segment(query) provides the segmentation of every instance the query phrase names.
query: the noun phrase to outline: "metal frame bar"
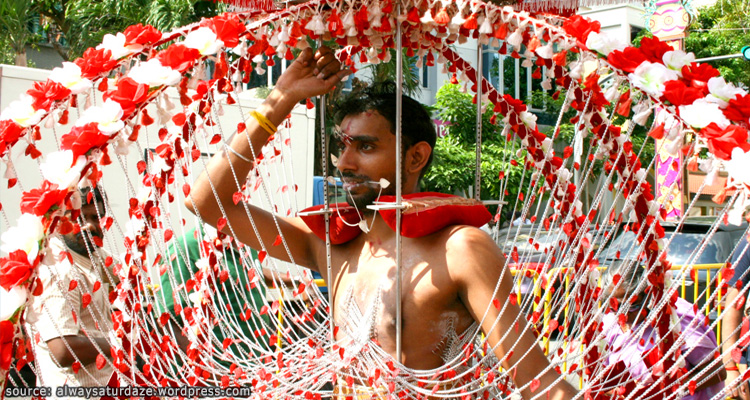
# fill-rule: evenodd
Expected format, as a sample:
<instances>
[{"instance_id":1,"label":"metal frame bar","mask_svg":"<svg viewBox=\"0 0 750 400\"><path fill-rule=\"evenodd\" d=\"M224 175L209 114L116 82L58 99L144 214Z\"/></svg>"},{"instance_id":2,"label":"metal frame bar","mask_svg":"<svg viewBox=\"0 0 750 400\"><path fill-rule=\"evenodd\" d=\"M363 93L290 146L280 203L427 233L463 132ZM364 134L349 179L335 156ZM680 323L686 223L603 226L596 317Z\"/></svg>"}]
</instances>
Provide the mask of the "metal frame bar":
<instances>
[{"instance_id":1,"label":"metal frame bar","mask_svg":"<svg viewBox=\"0 0 750 400\"><path fill-rule=\"evenodd\" d=\"M402 203L402 175L401 171L402 159L402 104L403 82L403 67L402 32L401 23L397 21L396 26L396 124L395 128L396 144L396 207L396 294L398 297L396 303L396 356L399 363L401 362L402 348L402 304L401 300L402 286L402 247L401 227L402 219L402 211L400 207ZM400 15L402 5L398 4L398 15Z\"/></svg>"},{"instance_id":2,"label":"metal frame bar","mask_svg":"<svg viewBox=\"0 0 750 400\"><path fill-rule=\"evenodd\" d=\"M477 88L476 92L477 100L476 131L476 152L475 171L474 198L477 200L481 200L480 196L481 192L481 154L483 117L482 112L483 80L481 78L477 79ZM477 64L479 72L483 70L483 51L481 41L477 40Z\"/></svg>"}]
</instances>

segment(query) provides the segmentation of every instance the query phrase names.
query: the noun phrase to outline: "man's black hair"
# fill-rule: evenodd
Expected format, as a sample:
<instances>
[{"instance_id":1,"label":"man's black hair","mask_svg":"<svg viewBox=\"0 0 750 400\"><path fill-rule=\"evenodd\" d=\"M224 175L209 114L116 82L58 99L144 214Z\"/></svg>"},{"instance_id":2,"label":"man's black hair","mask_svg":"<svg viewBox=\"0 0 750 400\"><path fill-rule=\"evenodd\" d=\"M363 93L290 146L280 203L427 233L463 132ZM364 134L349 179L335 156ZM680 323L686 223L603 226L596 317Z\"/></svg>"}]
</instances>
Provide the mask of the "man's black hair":
<instances>
[{"instance_id":1,"label":"man's black hair","mask_svg":"<svg viewBox=\"0 0 750 400\"><path fill-rule=\"evenodd\" d=\"M87 205L97 203L106 204L102 191L100 190L98 186L93 188L89 186L85 186L87 187L80 188L80 193L82 200L82 204ZM91 201L88 200L89 193L93 193Z\"/></svg>"},{"instance_id":2,"label":"man's black hair","mask_svg":"<svg viewBox=\"0 0 750 400\"><path fill-rule=\"evenodd\" d=\"M356 115L369 111L376 111L390 122L391 133L395 134L396 124L396 83L391 81L374 84L362 90L352 92L337 103L334 118L335 124L340 125L344 118L351 115ZM426 142L431 146L432 151L425 166L420 173L420 180L430 167L433 157L437 134L430 115L423 105L411 98L402 94L402 130L403 150L405 151L413 145L422 141Z\"/></svg>"}]
</instances>

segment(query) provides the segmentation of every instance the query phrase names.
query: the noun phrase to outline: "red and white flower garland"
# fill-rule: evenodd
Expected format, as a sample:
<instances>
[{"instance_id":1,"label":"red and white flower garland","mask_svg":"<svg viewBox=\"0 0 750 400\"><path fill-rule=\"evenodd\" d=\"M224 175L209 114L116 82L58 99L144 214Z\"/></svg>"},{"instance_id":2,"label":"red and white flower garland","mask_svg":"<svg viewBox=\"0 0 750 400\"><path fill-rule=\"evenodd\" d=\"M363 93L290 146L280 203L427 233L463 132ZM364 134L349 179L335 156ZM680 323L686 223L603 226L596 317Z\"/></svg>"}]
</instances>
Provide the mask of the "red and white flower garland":
<instances>
[{"instance_id":1,"label":"red and white flower garland","mask_svg":"<svg viewBox=\"0 0 750 400\"><path fill-rule=\"evenodd\" d=\"M621 132L601 115L605 107L616 98L619 112L643 124L653 108L643 101L631 107L635 94L603 93L592 76L582 77L576 67L566 71L566 53L579 52L584 58L597 56L637 90L672 111L676 118L651 134L678 137L692 127L699 138L694 154L707 147L711 155L725 164L730 176L727 184L743 193L734 207L733 220L749 205L750 178L743 163L750 159L747 132L750 116L750 95L724 81L712 67L693 63L690 55L674 50L655 40L645 39L639 48L625 46L600 33L598 25L575 15L560 29L530 16L474 1L400 2L402 14L396 14L398 1L313 2L248 25L232 13L203 21L185 34L184 39L155 54L153 45L165 42L162 34L151 27L135 26L118 35L108 35L101 46L87 50L82 58L54 70L47 82L39 83L0 115L0 157L8 154L21 139L28 139L26 153L35 158L43 156L32 143L39 138L39 124L47 117L66 123L68 116L66 105L94 87L105 93L103 106L86 109L68 134L61 136L61 151L46 155L41 166L44 180L38 188L24 193L21 220L3 236L3 250L10 255L0 260L0 284L3 288L3 315L11 322L0 327L0 369L8 369L3 353L14 335L10 330L29 291L42 290L33 282L34 270L48 252L45 237L53 232L68 233L73 227L62 211L81 207L74 186L84 177L95 183L102 177L99 167L110 163L107 144L124 150L137 139L139 127L156 122L144 109L167 86L179 88L183 110L159 119L169 121L157 152L162 166L143 182L153 193L131 201L132 229L127 236L125 264L120 269L124 277L135 279L149 243L149 226L159 226L150 211L165 192L163 186L174 181L174 172L183 157L194 157L196 147L186 129L212 123L209 98L220 96L233 103L231 76L244 73L244 79L273 65L273 56L292 59L291 49L307 47L304 37L333 39L347 50L341 54L352 68L356 60L373 63L388 60L394 44L393 27L400 22L404 29L403 46L427 65L446 63L448 70L477 85L476 72L447 46L474 36L482 43L501 42L501 52L516 57L537 58L536 67L544 66L550 71L545 83L554 78L560 87L574 87L572 106L610 154L599 154L619 176L618 185L628 200L637 223L655 226L653 232L643 232L645 255L657 283L651 289L654 305L660 302L664 293L663 277L669 265L658 254L663 231L658 223L659 211L633 148ZM538 131L535 120L522 102L496 93L484 80L482 94L528 150L528 168L537 170L536 178L544 181L565 221L549 219L545 224L560 224L572 242L587 222L588 215L575 200L576 189L561 158L549 150L550 139ZM190 98L183 75L208 56L217 58L215 79L199 84L196 93ZM113 82L106 77L128 57L150 50L150 57ZM592 285L583 285L575 299L590 308L598 294ZM588 261L581 250L573 268L580 274L587 274ZM665 335L669 326L669 317L658 317L654 322ZM229 66L224 49L230 49L241 58ZM582 334L590 344L599 332L593 327ZM595 363L600 355L591 346L586 362ZM668 339L662 345L665 355L672 342ZM8 304L20 305L10 313L5 312ZM116 362L120 368L128 368L122 359ZM133 291L142 284L134 280Z\"/></svg>"}]
</instances>

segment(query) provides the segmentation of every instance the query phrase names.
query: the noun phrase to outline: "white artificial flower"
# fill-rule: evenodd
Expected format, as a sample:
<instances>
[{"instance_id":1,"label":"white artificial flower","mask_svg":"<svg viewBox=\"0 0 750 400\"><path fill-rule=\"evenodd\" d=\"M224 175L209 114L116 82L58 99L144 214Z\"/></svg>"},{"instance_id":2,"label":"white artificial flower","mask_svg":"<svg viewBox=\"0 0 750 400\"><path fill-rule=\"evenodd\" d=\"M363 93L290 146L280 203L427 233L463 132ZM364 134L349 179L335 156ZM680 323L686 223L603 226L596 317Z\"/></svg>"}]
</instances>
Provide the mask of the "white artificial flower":
<instances>
[{"instance_id":1,"label":"white artificial flower","mask_svg":"<svg viewBox=\"0 0 750 400\"><path fill-rule=\"evenodd\" d=\"M549 42L543 46L538 47L535 51L538 56L544 59L551 59L554 53L552 46L553 43L551 41Z\"/></svg>"},{"instance_id":2,"label":"white artificial flower","mask_svg":"<svg viewBox=\"0 0 750 400\"><path fill-rule=\"evenodd\" d=\"M494 31L491 19L489 18L483 18L483 20L479 28L479 33L482 34L488 35L493 34Z\"/></svg>"},{"instance_id":3,"label":"white artificial flower","mask_svg":"<svg viewBox=\"0 0 750 400\"><path fill-rule=\"evenodd\" d=\"M430 9L428 9L424 15L420 18L420 22L425 25L429 24L433 24L435 23ZM429 28L429 27L430 26L426 27Z\"/></svg>"},{"instance_id":4,"label":"white artificial flower","mask_svg":"<svg viewBox=\"0 0 750 400\"><path fill-rule=\"evenodd\" d=\"M20 286L16 286L7 291L4 288L0 287L0 321L5 321L10 319L15 314L17 310L25 304L28 297L28 290L24 287Z\"/></svg>"},{"instance_id":5,"label":"white artificial flower","mask_svg":"<svg viewBox=\"0 0 750 400\"><path fill-rule=\"evenodd\" d=\"M11 120L23 127L28 127L39 123L45 114L44 109L36 110L33 107L33 102L34 100L30 95L22 94L19 100L13 101L0 115L0 120Z\"/></svg>"},{"instance_id":6,"label":"white artificial flower","mask_svg":"<svg viewBox=\"0 0 750 400\"><path fill-rule=\"evenodd\" d=\"M541 148L547 158L551 158L554 153L552 146L552 140L548 137L547 137L542 141L541 146Z\"/></svg>"},{"instance_id":7,"label":"white artificial flower","mask_svg":"<svg viewBox=\"0 0 750 400\"><path fill-rule=\"evenodd\" d=\"M317 15L309 21L305 27L305 29L313 31L317 35L323 34L326 30L326 26L322 19L321 15Z\"/></svg>"},{"instance_id":8,"label":"white artificial flower","mask_svg":"<svg viewBox=\"0 0 750 400\"><path fill-rule=\"evenodd\" d=\"M673 71L661 64L644 61L636 69L633 73L629 74L629 77L634 86L640 89L644 92L655 97L661 97L665 88L665 82L678 79L678 75Z\"/></svg>"},{"instance_id":9,"label":"white artificial flower","mask_svg":"<svg viewBox=\"0 0 750 400\"><path fill-rule=\"evenodd\" d=\"M633 118L633 121L637 124L643 126L645 126L650 116L652 111L651 108L648 108L644 110L635 114Z\"/></svg>"},{"instance_id":10,"label":"white artificial flower","mask_svg":"<svg viewBox=\"0 0 750 400\"><path fill-rule=\"evenodd\" d=\"M525 126L533 130L536 126L537 116L534 114L527 111L522 111L519 115L519 117Z\"/></svg>"},{"instance_id":11,"label":"white artificial flower","mask_svg":"<svg viewBox=\"0 0 750 400\"><path fill-rule=\"evenodd\" d=\"M126 222L126 232L125 236L129 238L133 239L143 231L145 227L145 223L143 219L135 216L132 216L129 221ZM136 249L134 246L133 248L134 252Z\"/></svg>"},{"instance_id":12,"label":"white artificial flower","mask_svg":"<svg viewBox=\"0 0 750 400\"><path fill-rule=\"evenodd\" d=\"M677 71L678 74L681 75L681 70L683 66L689 65L695 61L695 55L692 53L687 53L681 50L675 50L671 51L668 51L663 54L662 60L669 69Z\"/></svg>"},{"instance_id":13,"label":"white artificial flower","mask_svg":"<svg viewBox=\"0 0 750 400\"><path fill-rule=\"evenodd\" d=\"M39 217L24 212L17 220L16 225L11 227L0 236L1 243L0 248L3 252L10 253L14 251L21 250L25 251L28 256L29 263L33 263L39 252L39 242L44 236L44 227Z\"/></svg>"},{"instance_id":14,"label":"white artificial flower","mask_svg":"<svg viewBox=\"0 0 750 400\"><path fill-rule=\"evenodd\" d=\"M204 297L202 291L194 291L189 294L188 297L191 302L194 306L199 306L203 304Z\"/></svg>"},{"instance_id":15,"label":"white artificial flower","mask_svg":"<svg viewBox=\"0 0 750 400\"><path fill-rule=\"evenodd\" d=\"M139 44L126 45L126 38L124 34L120 32L115 35L110 34L106 34L103 39L101 44L96 47L96 50L105 49L110 51L112 59L117 60L143 50L143 46Z\"/></svg>"},{"instance_id":16,"label":"white artificial flower","mask_svg":"<svg viewBox=\"0 0 750 400\"><path fill-rule=\"evenodd\" d=\"M723 162L730 179L736 184L741 184L750 186L750 167L750 151L744 152L741 148L737 147L732 150L732 151L730 160Z\"/></svg>"},{"instance_id":17,"label":"white artificial flower","mask_svg":"<svg viewBox=\"0 0 750 400\"><path fill-rule=\"evenodd\" d=\"M94 122L98 124L99 131L110 136L118 132L123 129L125 125L123 121L122 122L123 112L122 107L116 101L108 100L104 102L102 107L89 107L76 122L75 126L82 126Z\"/></svg>"},{"instance_id":18,"label":"white artificial flower","mask_svg":"<svg viewBox=\"0 0 750 400\"><path fill-rule=\"evenodd\" d=\"M733 205L727 213L727 223L737 226L741 225L743 221L743 217L745 209L745 205L740 201L739 197L733 204Z\"/></svg>"},{"instance_id":19,"label":"white artificial flower","mask_svg":"<svg viewBox=\"0 0 750 400\"><path fill-rule=\"evenodd\" d=\"M51 183L57 184L59 189L71 188L77 184L80 178L80 175L86 163L86 157L80 154L74 163L72 150L64 150L47 154L44 162L40 165L40 169L44 178Z\"/></svg>"},{"instance_id":20,"label":"white artificial flower","mask_svg":"<svg viewBox=\"0 0 750 400\"><path fill-rule=\"evenodd\" d=\"M506 42L512 46L517 49L519 49L521 44L523 40L522 31L521 29L516 29L506 40Z\"/></svg>"},{"instance_id":21,"label":"white artificial flower","mask_svg":"<svg viewBox=\"0 0 750 400\"><path fill-rule=\"evenodd\" d=\"M628 46L616 37L605 32L591 32L587 38L586 45L589 49L594 50L602 54L607 55L615 50L623 50Z\"/></svg>"},{"instance_id":22,"label":"white artificial flower","mask_svg":"<svg viewBox=\"0 0 750 400\"><path fill-rule=\"evenodd\" d=\"M619 85L617 84L613 84L605 91L604 95L607 100L611 103L620 95L619 89Z\"/></svg>"},{"instance_id":23,"label":"white artificial flower","mask_svg":"<svg viewBox=\"0 0 750 400\"><path fill-rule=\"evenodd\" d=\"M164 159L158 156L155 156L151 164L149 169L152 174L157 174L162 172L166 172L172 169L173 168L169 166Z\"/></svg>"},{"instance_id":24,"label":"white artificial flower","mask_svg":"<svg viewBox=\"0 0 750 400\"><path fill-rule=\"evenodd\" d=\"M163 66L157 58L153 58L150 60L140 64L132 68L128 74L129 77L140 84L145 84L150 87L169 86L173 86L180 82L181 78L180 72L168 67Z\"/></svg>"},{"instance_id":25,"label":"white artificial flower","mask_svg":"<svg viewBox=\"0 0 750 400\"><path fill-rule=\"evenodd\" d=\"M740 88L735 87L734 85L725 81L723 77L711 77L709 80L707 85L710 93L706 99L710 102L718 104L720 108L725 109L728 105L730 100L735 99L736 95L744 95L748 93Z\"/></svg>"},{"instance_id":26,"label":"white artificial flower","mask_svg":"<svg viewBox=\"0 0 750 400\"><path fill-rule=\"evenodd\" d=\"M196 268L200 271L209 271L210 269L210 264L207 257L204 257L197 260L196 260L195 264Z\"/></svg>"},{"instance_id":27,"label":"white artificial flower","mask_svg":"<svg viewBox=\"0 0 750 400\"><path fill-rule=\"evenodd\" d=\"M714 122L722 129L727 127L730 123L717 103L713 103L705 99L698 99L693 104L685 105L679 107L680 115L687 124L695 128L703 128Z\"/></svg>"},{"instance_id":28,"label":"white artificial flower","mask_svg":"<svg viewBox=\"0 0 750 400\"><path fill-rule=\"evenodd\" d=\"M49 77L50 81L56 82L70 90L74 94L79 94L89 90L92 86L92 82L88 79L82 77L82 72L79 66L70 62L63 62L63 67L60 67L53 69Z\"/></svg>"},{"instance_id":29,"label":"white artificial flower","mask_svg":"<svg viewBox=\"0 0 750 400\"><path fill-rule=\"evenodd\" d=\"M231 51L232 53L241 57L244 57L247 53L248 48L247 43L247 41L243 40L241 40L238 44L238 45L234 47Z\"/></svg>"},{"instance_id":30,"label":"white artificial flower","mask_svg":"<svg viewBox=\"0 0 750 400\"><path fill-rule=\"evenodd\" d=\"M182 44L186 47L196 49L203 55L212 55L217 53L222 48L224 44L209 27L202 27L189 33Z\"/></svg>"}]
</instances>

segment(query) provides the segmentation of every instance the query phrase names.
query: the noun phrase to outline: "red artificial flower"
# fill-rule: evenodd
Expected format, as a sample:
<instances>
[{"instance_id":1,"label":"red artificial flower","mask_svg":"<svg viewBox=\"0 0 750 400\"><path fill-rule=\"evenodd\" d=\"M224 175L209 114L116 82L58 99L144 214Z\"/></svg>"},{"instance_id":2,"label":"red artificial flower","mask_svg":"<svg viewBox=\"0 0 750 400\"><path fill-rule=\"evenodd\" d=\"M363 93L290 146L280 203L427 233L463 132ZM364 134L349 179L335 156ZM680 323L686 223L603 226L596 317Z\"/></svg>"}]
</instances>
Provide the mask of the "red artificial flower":
<instances>
[{"instance_id":1,"label":"red artificial flower","mask_svg":"<svg viewBox=\"0 0 750 400\"><path fill-rule=\"evenodd\" d=\"M720 128L717 124L713 122L700 131L700 135L707 140L710 152L720 159L725 160L730 160L733 149L739 147L745 152L750 151L750 143L747 142L748 137L748 133L746 129L735 125L731 125L724 129Z\"/></svg>"},{"instance_id":2,"label":"red artificial flower","mask_svg":"<svg viewBox=\"0 0 750 400\"><path fill-rule=\"evenodd\" d=\"M610 104L604 95L599 84L599 74L593 73L587 76L583 83L584 88L591 93L590 103L595 109L599 109Z\"/></svg>"},{"instance_id":3,"label":"red artificial flower","mask_svg":"<svg viewBox=\"0 0 750 400\"><path fill-rule=\"evenodd\" d=\"M690 82L690 86L700 89L705 96L709 93L707 83L710 78L719 76L720 72L712 66L705 64L692 63L690 66L683 66L682 71L682 76L685 81Z\"/></svg>"},{"instance_id":4,"label":"red artificial flower","mask_svg":"<svg viewBox=\"0 0 750 400\"><path fill-rule=\"evenodd\" d=\"M139 84L131 78L127 77L117 82L117 88L113 91L109 92L104 95L105 99L110 99L119 103L123 110L123 119L131 115L137 106L144 102L149 97L149 86L146 84Z\"/></svg>"},{"instance_id":5,"label":"red artificial flower","mask_svg":"<svg viewBox=\"0 0 750 400\"><path fill-rule=\"evenodd\" d=\"M663 101L667 101L671 104L676 106L685 105L690 105L696 100L703 97L702 91L693 87L687 87L684 82L678 80L673 81L669 81L665 83L665 89L662 98Z\"/></svg>"},{"instance_id":6,"label":"red artificial flower","mask_svg":"<svg viewBox=\"0 0 750 400\"><path fill-rule=\"evenodd\" d=\"M503 99L507 102L510 107L518 113L525 111L526 111L526 106L522 100L515 99L514 97L508 94L504 94Z\"/></svg>"},{"instance_id":7,"label":"red artificial flower","mask_svg":"<svg viewBox=\"0 0 750 400\"><path fill-rule=\"evenodd\" d=\"M668 51L673 51L674 49L668 44L662 41L655 37L650 38L644 37L641 42L639 48L646 57L648 61L656 63L663 63L662 59L664 54Z\"/></svg>"},{"instance_id":8,"label":"red artificial flower","mask_svg":"<svg viewBox=\"0 0 750 400\"><path fill-rule=\"evenodd\" d=\"M343 27L343 23L336 9L337 8L333 8L327 20L327 25L329 32L335 36L342 36L345 32Z\"/></svg>"},{"instance_id":9,"label":"red artificial flower","mask_svg":"<svg viewBox=\"0 0 750 400\"><path fill-rule=\"evenodd\" d=\"M28 261L28 254L23 250L17 250L10 253L7 258L0 258L0 287L4 288L6 291L10 291L14 287L20 285L28 280L33 272L34 268Z\"/></svg>"},{"instance_id":10,"label":"red artificial flower","mask_svg":"<svg viewBox=\"0 0 750 400\"><path fill-rule=\"evenodd\" d=\"M118 60L112 58L111 50L90 48L86 50L81 58L75 60L74 63L81 69L83 78L91 79L98 77L103 74L108 72L118 65Z\"/></svg>"},{"instance_id":11,"label":"red artificial flower","mask_svg":"<svg viewBox=\"0 0 750 400\"><path fill-rule=\"evenodd\" d=\"M355 26L358 31L362 32L370 28L369 17L369 13L367 7L361 7L359 11L356 12L354 16ZM384 11L381 17L381 29L390 26L389 14Z\"/></svg>"},{"instance_id":12,"label":"red artificial flower","mask_svg":"<svg viewBox=\"0 0 750 400\"><path fill-rule=\"evenodd\" d=\"M84 155L93 148L98 148L106 144L110 137L107 135L101 133L98 128L98 123L92 122L82 126L75 126L69 133L62 136L61 141L62 142L61 149L66 150L71 150L73 153L73 159L76 159L79 155Z\"/></svg>"},{"instance_id":13,"label":"red artificial flower","mask_svg":"<svg viewBox=\"0 0 750 400\"><path fill-rule=\"evenodd\" d=\"M209 27L217 36L217 38L223 42L226 47L232 48L238 45L240 36L244 34L247 30L244 24L240 20L236 13L226 13L225 14L209 19L205 19L201 22L201 26Z\"/></svg>"},{"instance_id":14,"label":"red artificial flower","mask_svg":"<svg viewBox=\"0 0 750 400\"><path fill-rule=\"evenodd\" d=\"M610 53L607 58L608 62L613 66L631 74L642 62L646 60L646 57L640 49L632 47L628 47L623 50L615 50Z\"/></svg>"},{"instance_id":15,"label":"red artificial flower","mask_svg":"<svg viewBox=\"0 0 750 400\"><path fill-rule=\"evenodd\" d=\"M169 47L165 50L157 54L157 58L163 66L171 68L178 71L183 72L193 67L194 63L201 57L200 53L197 49L189 48L180 44L176 44Z\"/></svg>"},{"instance_id":16,"label":"red artificial flower","mask_svg":"<svg viewBox=\"0 0 750 400\"><path fill-rule=\"evenodd\" d=\"M31 89L27 91L27 94L34 98L33 107L37 110L43 109L48 112L53 102L62 100L69 96L71 92L69 89L57 82L52 81L48 79L44 82L36 82Z\"/></svg>"},{"instance_id":17,"label":"red artificial flower","mask_svg":"<svg viewBox=\"0 0 750 400\"><path fill-rule=\"evenodd\" d=\"M33 189L22 194L21 205L21 211L39 216L45 215L52 207L61 205L67 195L68 191L66 190L58 190L58 185L53 184L46 180L44 180L41 188Z\"/></svg>"},{"instance_id":18,"label":"red artificial flower","mask_svg":"<svg viewBox=\"0 0 750 400\"><path fill-rule=\"evenodd\" d=\"M126 45L138 44L139 45L145 45L154 43L158 41L162 38L162 33L151 25L145 25L140 24L133 25L129 27L123 32L126 38Z\"/></svg>"},{"instance_id":19,"label":"red artificial flower","mask_svg":"<svg viewBox=\"0 0 750 400\"><path fill-rule=\"evenodd\" d=\"M750 118L750 94L744 96L739 94L733 99L729 100L729 104L724 111L725 116L732 121L738 122L747 123Z\"/></svg>"},{"instance_id":20,"label":"red artificial flower","mask_svg":"<svg viewBox=\"0 0 750 400\"><path fill-rule=\"evenodd\" d=\"M582 44L586 43L588 35L592 32L600 32L601 26L600 22L596 21L592 21L579 15L575 15L565 21L562 28L569 34L577 39Z\"/></svg>"},{"instance_id":21,"label":"red artificial flower","mask_svg":"<svg viewBox=\"0 0 750 400\"><path fill-rule=\"evenodd\" d=\"M25 132L26 129L18 124L11 120L2 120L0 123L0 155L3 155L8 147L14 145L18 140Z\"/></svg>"},{"instance_id":22,"label":"red artificial flower","mask_svg":"<svg viewBox=\"0 0 750 400\"><path fill-rule=\"evenodd\" d=\"M0 321L0 369L7 371L10 367L13 353L13 346L15 334L15 328L13 322L7 321Z\"/></svg>"}]
</instances>

